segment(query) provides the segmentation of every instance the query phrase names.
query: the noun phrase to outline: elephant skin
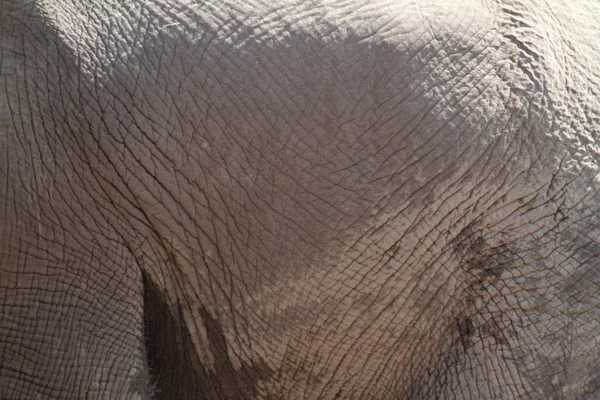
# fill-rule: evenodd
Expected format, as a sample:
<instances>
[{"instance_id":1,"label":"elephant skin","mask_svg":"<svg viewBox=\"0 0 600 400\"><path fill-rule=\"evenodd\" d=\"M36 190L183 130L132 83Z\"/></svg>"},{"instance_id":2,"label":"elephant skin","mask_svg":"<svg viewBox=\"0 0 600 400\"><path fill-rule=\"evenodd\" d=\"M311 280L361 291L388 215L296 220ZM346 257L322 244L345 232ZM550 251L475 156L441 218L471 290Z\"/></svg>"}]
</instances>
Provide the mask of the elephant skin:
<instances>
[{"instance_id":1,"label":"elephant skin","mask_svg":"<svg viewBox=\"0 0 600 400\"><path fill-rule=\"evenodd\" d=\"M406 0L222 1L178 0L0 0L0 399L408 399L600 399L600 50L600 2L591 0Z\"/></svg>"}]
</instances>

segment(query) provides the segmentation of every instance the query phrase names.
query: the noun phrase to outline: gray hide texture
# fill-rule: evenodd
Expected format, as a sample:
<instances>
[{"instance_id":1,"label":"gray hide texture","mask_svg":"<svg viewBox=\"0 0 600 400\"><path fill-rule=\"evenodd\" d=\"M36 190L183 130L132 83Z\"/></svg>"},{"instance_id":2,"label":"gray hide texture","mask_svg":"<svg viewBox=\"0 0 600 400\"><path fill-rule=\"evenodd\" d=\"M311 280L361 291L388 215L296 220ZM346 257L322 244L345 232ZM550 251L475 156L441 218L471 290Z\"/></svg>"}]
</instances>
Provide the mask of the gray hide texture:
<instances>
[{"instance_id":1,"label":"gray hide texture","mask_svg":"<svg viewBox=\"0 0 600 400\"><path fill-rule=\"evenodd\" d=\"M313 0L0 0L0 399L436 400L523 399L592 400L600 398L600 7L599 1L510 0Z\"/></svg>"}]
</instances>

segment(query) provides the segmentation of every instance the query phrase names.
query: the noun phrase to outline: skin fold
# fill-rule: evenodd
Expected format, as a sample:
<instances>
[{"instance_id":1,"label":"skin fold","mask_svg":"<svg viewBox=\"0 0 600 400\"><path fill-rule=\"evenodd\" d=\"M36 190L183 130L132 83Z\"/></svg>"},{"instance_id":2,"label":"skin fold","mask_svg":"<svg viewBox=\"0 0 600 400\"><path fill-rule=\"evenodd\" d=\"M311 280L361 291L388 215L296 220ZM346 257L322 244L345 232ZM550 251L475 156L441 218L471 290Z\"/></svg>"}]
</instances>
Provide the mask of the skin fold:
<instances>
[{"instance_id":1,"label":"skin fold","mask_svg":"<svg viewBox=\"0 0 600 400\"><path fill-rule=\"evenodd\" d=\"M600 3L593 1L394 0L234 1L0 0L0 399L408 399L596 399L600 397L600 145Z\"/></svg>"}]
</instances>

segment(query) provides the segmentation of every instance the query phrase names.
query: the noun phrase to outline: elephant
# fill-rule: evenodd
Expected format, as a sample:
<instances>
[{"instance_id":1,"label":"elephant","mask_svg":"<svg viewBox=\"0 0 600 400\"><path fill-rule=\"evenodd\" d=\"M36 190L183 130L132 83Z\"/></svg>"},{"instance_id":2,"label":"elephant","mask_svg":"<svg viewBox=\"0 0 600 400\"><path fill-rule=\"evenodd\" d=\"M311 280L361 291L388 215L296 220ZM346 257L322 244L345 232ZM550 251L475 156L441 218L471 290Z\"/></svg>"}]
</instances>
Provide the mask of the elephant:
<instances>
[{"instance_id":1,"label":"elephant","mask_svg":"<svg viewBox=\"0 0 600 400\"><path fill-rule=\"evenodd\" d=\"M1 0L0 13L0 399L371 399L375 400L480 399L600 399L600 3L595 0L274 0L270 1L210 0Z\"/></svg>"}]
</instances>

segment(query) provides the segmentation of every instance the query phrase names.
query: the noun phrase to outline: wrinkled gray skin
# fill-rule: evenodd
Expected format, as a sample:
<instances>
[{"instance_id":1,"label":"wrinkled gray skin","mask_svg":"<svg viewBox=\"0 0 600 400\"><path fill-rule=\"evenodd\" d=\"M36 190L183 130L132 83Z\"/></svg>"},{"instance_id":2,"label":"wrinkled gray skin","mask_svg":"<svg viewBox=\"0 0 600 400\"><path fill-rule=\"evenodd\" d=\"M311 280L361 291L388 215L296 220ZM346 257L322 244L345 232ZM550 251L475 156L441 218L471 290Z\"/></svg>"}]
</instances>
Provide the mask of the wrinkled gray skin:
<instances>
[{"instance_id":1,"label":"wrinkled gray skin","mask_svg":"<svg viewBox=\"0 0 600 400\"><path fill-rule=\"evenodd\" d=\"M0 399L597 399L600 395L600 144L600 5L596 2L458 0L438 1L232 1L0 0Z\"/></svg>"}]
</instances>

